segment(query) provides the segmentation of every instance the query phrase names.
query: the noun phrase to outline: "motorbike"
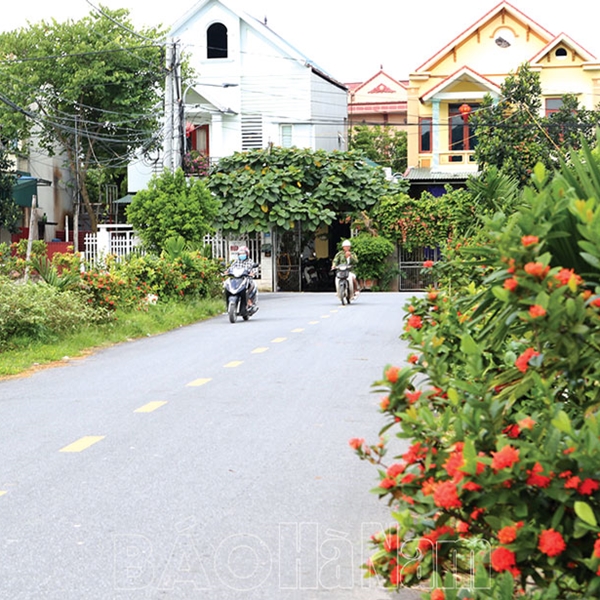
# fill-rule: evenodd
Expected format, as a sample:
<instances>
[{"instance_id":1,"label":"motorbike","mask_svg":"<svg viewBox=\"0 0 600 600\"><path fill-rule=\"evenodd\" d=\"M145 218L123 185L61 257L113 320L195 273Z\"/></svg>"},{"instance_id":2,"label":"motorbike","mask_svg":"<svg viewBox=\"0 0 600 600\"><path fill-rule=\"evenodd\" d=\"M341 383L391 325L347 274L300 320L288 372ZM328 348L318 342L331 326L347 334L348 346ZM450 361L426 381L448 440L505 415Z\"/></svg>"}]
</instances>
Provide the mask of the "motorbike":
<instances>
[{"instance_id":1,"label":"motorbike","mask_svg":"<svg viewBox=\"0 0 600 600\"><path fill-rule=\"evenodd\" d=\"M252 277L252 271L258 266L255 264L250 268L239 266L232 266L224 273L227 277L223 284L228 316L231 323L235 323L239 315L246 321L258 311L258 292L257 287L251 285Z\"/></svg>"},{"instance_id":2,"label":"motorbike","mask_svg":"<svg viewBox=\"0 0 600 600\"><path fill-rule=\"evenodd\" d=\"M346 304L350 305L353 295L351 283L349 276L351 271L351 266L343 264L339 264L335 269L336 283L336 296L341 300L342 305Z\"/></svg>"}]
</instances>

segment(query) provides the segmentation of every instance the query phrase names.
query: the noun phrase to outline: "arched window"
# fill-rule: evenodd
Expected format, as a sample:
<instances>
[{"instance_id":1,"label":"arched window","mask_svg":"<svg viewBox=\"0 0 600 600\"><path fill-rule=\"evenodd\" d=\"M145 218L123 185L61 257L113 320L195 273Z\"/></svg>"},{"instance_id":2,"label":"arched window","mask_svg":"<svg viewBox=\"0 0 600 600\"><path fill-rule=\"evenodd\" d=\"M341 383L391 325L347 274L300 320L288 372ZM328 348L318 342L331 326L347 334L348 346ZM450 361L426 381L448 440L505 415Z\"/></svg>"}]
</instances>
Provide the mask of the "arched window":
<instances>
[{"instance_id":1,"label":"arched window","mask_svg":"<svg viewBox=\"0 0 600 600\"><path fill-rule=\"evenodd\" d=\"M221 23L214 23L207 30L207 59L220 58L227 58L228 54L228 47L227 30L226 26Z\"/></svg>"}]
</instances>

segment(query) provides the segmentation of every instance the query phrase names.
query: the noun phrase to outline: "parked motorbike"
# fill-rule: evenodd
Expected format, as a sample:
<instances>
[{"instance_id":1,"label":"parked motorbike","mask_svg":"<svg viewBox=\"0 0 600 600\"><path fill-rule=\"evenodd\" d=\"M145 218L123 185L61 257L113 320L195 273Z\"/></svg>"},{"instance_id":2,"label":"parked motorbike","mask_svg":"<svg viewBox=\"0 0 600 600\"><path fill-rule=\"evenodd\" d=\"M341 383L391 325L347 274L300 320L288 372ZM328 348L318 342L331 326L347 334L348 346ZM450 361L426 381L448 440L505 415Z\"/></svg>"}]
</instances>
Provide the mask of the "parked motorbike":
<instances>
[{"instance_id":1,"label":"parked motorbike","mask_svg":"<svg viewBox=\"0 0 600 600\"><path fill-rule=\"evenodd\" d=\"M232 266L224 273L227 277L223 284L228 316L231 323L235 323L239 315L246 321L258 311L258 292L257 287L252 285L252 272L257 266L255 263L251 268L247 268L240 266Z\"/></svg>"},{"instance_id":2,"label":"parked motorbike","mask_svg":"<svg viewBox=\"0 0 600 600\"><path fill-rule=\"evenodd\" d=\"M347 304L349 305L353 296L352 288L349 276L351 271L351 265L341 264L335 267L336 285L336 296L341 300L342 305Z\"/></svg>"}]
</instances>

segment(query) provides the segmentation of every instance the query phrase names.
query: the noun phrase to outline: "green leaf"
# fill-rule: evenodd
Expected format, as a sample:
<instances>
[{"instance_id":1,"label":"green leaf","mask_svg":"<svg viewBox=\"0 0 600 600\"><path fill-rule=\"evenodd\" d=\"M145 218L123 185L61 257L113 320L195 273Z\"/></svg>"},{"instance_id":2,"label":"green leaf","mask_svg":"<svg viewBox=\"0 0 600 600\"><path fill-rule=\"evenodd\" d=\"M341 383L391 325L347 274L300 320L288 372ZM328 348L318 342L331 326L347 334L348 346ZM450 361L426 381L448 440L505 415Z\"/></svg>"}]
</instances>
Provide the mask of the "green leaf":
<instances>
[{"instance_id":1,"label":"green leaf","mask_svg":"<svg viewBox=\"0 0 600 600\"><path fill-rule=\"evenodd\" d=\"M470 334L464 334L461 338L461 351L469 355L480 355L482 352L481 348L479 347Z\"/></svg>"},{"instance_id":2,"label":"green leaf","mask_svg":"<svg viewBox=\"0 0 600 600\"><path fill-rule=\"evenodd\" d=\"M552 425L564 433L573 436L573 431L570 419L566 412L561 410L557 415L552 421Z\"/></svg>"},{"instance_id":3,"label":"green leaf","mask_svg":"<svg viewBox=\"0 0 600 600\"><path fill-rule=\"evenodd\" d=\"M587 524L597 528L597 521L593 510L589 504L585 502L581 501L576 501L574 504L574 509L577 516L583 521Z\"/></svg>"}]
</instances>

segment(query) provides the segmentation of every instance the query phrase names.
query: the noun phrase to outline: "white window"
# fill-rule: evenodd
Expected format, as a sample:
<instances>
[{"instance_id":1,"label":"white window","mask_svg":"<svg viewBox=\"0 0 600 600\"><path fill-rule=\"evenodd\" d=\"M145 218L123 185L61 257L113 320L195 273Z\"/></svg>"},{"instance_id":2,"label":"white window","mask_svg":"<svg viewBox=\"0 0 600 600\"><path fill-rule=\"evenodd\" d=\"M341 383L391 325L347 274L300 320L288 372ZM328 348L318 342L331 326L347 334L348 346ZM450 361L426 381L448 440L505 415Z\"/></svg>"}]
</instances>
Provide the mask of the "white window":
<instances>
[{"instance_id":1,"label":"white window","mask_svg":"<svg viewBox=\"0 0 600 600\"><path fill-rule=\"evenodd\" d=\"M289 125L281 125L281 146L285 148L290 148L293 144L293 126L288 124Z\"/></svg>"}]
</instances>

